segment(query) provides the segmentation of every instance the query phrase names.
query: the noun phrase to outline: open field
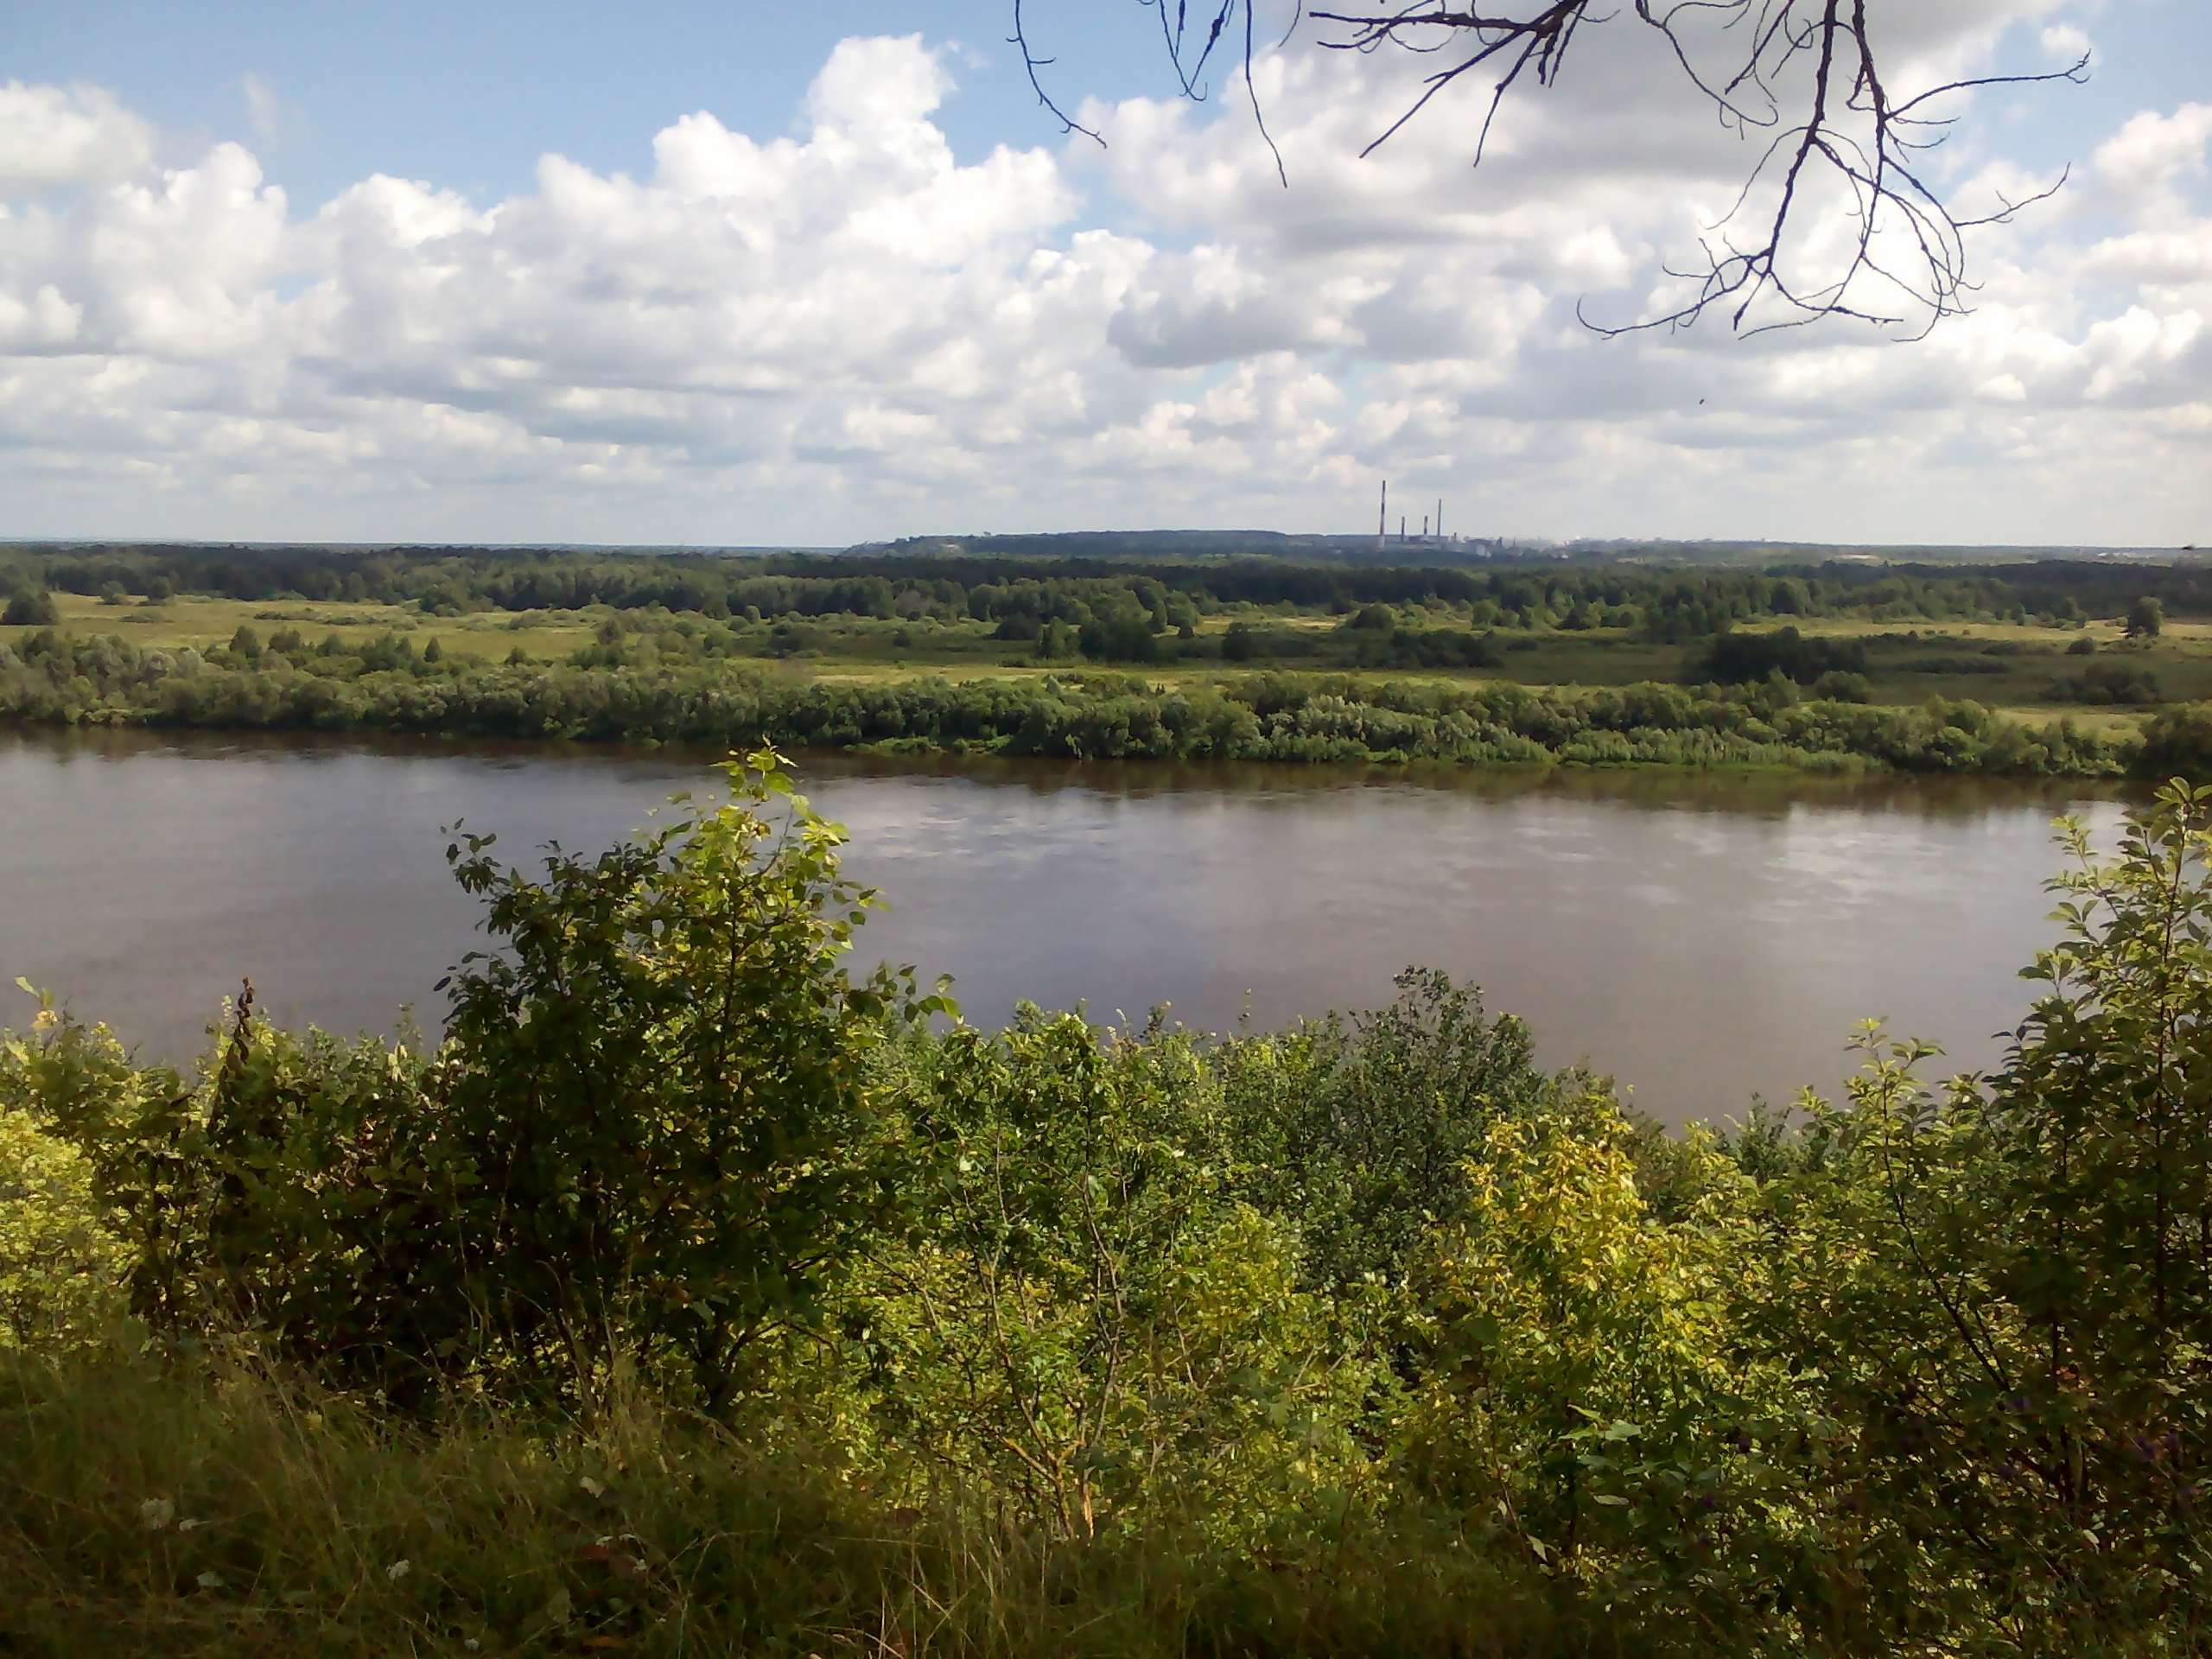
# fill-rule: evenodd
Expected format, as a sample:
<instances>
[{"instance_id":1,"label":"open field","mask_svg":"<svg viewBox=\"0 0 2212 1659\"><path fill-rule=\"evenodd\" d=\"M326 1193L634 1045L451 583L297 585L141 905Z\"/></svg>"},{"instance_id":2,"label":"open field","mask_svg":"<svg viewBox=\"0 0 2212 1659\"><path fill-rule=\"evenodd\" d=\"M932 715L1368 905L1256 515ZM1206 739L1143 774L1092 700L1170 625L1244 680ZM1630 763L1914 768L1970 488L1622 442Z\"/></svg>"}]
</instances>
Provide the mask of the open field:
<instances>
[{"instance_id":1,"label":"open field","mask_svg":"<svg viewBox=\"0 0 2212 1659\"><path fill-rule=\"evenodd\" d=\"M2136 765L2195 766L2192 747L2211 745L2212 575L2202 568L2091 563L1878 569L1842 564L1777 572L1510 561L1479 569L1298 566L1262 560L1119 563L899 555L735 559L428 550L356 556L309 550L0 550L0 588L67 637L54 646L0 627L37 665L0 658L7 708L35 720L467 730L495 734L666 741L743 728L835 747L881 744L1091 754L1224 753L1257 760L1442 756L1488 762L1552 755L1580 764L1774 765L2108 774ZM2149 715L2187 712L2137 744Z\"/></svg>"},{"instance_id":2,"label":"open field","mask_svg":"<svg viewBox=\"0 0 2212 1659\"><path fill-rule=\"evenodd\" d=\"M2067 715L2102 731L2123 728L2154 708L2212 699L2212 623L2176 621L2155 641L2127 642L2117 620L2100 618L2076 628L1985 622L1918 623L1810 617L1793 624L1808 638L1864 642L1871 702L1891 708L1917 707L1936 697L1973 700L2026 721ZM332 634L349 646L396 633L420 651L434 640L447 655L501 663L518 649L536 662L561 662L612 627L652 636L652 622L599 605L579 611L430 614L418 605L294 599L258 601L196 595L109 603L88 595L56 594L62 630L76 637L112 633L143 648L206 650L227 644L242 626L264 638L293 628L317 645ZM1363 686L1390 681L1448 683L1502 679L1540 687L1617 687L1642 682L1682 683L1699 646L1649 642L1622 628L1498 630L1491 637L1503 654L1499 667L1353 669L1305 654L1225 664L1211 653L1214 640L1240 620L1264 630L1325 637L1344 626L1344 618L1270 607L1239 607L1199 619L1193 631L1208 654L1130 667L1157 686L1234 683L1268 672L1344 674ZM1031 644L1000 639L988 621L830 617L752 621L732 619L737 659L775 665L795 678L878 686L925 674L983 680L1022 680L1113 667L1109 663L1038 661ZM2063 683L2093 664L2144 672L2155 683L2156 697L2120 706L2073 699ZM1418 620L1434 626L1448 622L1447 607L1422 607ZM0 626L0 643L33 632ZM699 619L671 615L668 626L679 630ZM2082 639L2094 642L2094 654L2068 654Z\"/></svg>"},{"instance_id":3,"label":"open field","mask_svg":"<svg viewBox=\"0 0 2212 1659\"><path fill-rule=\"evenodd\" d=\"M75 635L115 633L145 649L206 648L226 644L242 625L264 638L286 627L296 628L315 643L331 633L351 644L397 632L420 648L435 638L442 650L500 661L518 645L535 657L562 657L592 638L590 627L582 622L513 627L514 618L495 613L444 618L426 614L418 607L363 602L295 600L261 602L199 596L177 596L155 605L137 598L115 606L86 595L55 594L63 629ZM35 631L0 626L0 641Z\"/></svg>"}]
</instances>

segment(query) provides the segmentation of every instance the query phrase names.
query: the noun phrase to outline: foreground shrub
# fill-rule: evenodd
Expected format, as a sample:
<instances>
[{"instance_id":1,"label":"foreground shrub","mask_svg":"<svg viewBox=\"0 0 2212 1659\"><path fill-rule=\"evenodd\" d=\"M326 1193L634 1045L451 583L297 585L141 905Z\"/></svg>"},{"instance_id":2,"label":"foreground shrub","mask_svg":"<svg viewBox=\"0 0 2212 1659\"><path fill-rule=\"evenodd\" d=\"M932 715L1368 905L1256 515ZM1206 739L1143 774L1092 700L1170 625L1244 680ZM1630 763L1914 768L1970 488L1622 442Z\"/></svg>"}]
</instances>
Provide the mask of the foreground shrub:
<instances>
[{"instance_id":1,"label":"foreground shrub","mask_svg":"<svg viewBox=\"0 0 2212 1659\"><path fill-rule=\"evenodd\" d=\"M127 1255L96 1194L92 1163L74 1143L40 1126L10 1090L0 1090L0 1347L55 1351L95 1344L111 1334L122 1313ZM0 1080L26 1064L29 1044L13 1041L0 1065ZM51 1009L41 1008L41 1021L53 1022Z\"/></svg>"},{"instance_id":2,"label":"foreground shrub","mask_svg":"<svg viewBox=\"0 0 2212 1659\"><path fill-rule=\"evenodd\" d=\"M868 1392L882 1442L923 1469L1002 1493L1027 1523L1055 1535L1093 1537L1160 1503L1186 1506L1217 1541L1306 1537L1337 1527L1376 1495L1374 1460L1356 1438L1374 1368L1314 1295L1301 1288L1297 1227L1241 1200L1217 1083L1187 1036L1123 1038L1029 1010L1001 1038L962 1029L929 1049L918 1075L910 1128L915 1208L905 1236L880 1243L855 1287Z\"/></svg>"},{"instance_id":3,"label":"foreground shrub","mask_svg":"<svg viewBox=\"0 0 2212 1659\"><path fill-rule=\"evenodd\" d=\"M946 1007L883 976L853 983L840 964L868 896L836 875L837 832L794 794L774 755L728 769L738 799L588 860L550 849L540 880L494 863L488 837L463 836L450 850L463 887L486 897L486 927L501 949L472 957L454 978L450 1034L435 1055L284 1035L253 1020L250 987L215 1059L191 1083L160 1068L136 1071L106 1033L63 1020L10 1050L8 1096L87 1149L99 1192L135 1254L134 1310L164 1330L237 1324L294 1361L412 1402L461 1379L479 1389L560 1391L629 1367L718 1410L741 1391L766 1339L815 1323L821 1274L877 1212L880 1182L868 1163L869 1054L894 1023Z\"/></svg>"}]
</instances>

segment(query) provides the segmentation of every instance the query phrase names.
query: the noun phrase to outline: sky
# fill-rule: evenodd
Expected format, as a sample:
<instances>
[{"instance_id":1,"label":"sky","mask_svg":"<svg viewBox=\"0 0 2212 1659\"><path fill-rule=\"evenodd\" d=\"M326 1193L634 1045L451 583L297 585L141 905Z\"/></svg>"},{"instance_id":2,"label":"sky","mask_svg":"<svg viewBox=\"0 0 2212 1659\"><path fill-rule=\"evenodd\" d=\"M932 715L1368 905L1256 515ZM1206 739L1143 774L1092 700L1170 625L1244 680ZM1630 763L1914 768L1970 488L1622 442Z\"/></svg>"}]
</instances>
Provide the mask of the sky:
<instances>
[{"instance_id":1,"label":"sky","mask_svg":"<svg viewBox=\"0 0 2212 1659\"><path fill-rule=\"evenodd\" d=\"M1913 344L1849 321L1743 339L1712 314L1690 330L1602 339L1576 315L1628 322L1669 308L1678 269L1740 189L1757 149L1722 130L1630 7L1579 37L1560 85L1507 103L1479 169L1471 165L1484 91L1446 93L1373 157L1359 159L1438 60L1325 52L1311 22L1255 67L1287 189L1234 81L1183 101L1139 0L1026 0L1048 86L1103 148L1039 109L1007 35L1012 0L825 0L820 4L110 4L29 0L0 16L0 536L820 545L921 533L1169 526L1365 529L1382 477L1415 517L1441 497L1450 528L1471 534L2166 546L2212 541L2212 13L2202 0L1874 0L1873 20L1892 94L1969 74L2036 73L2092 54L2088 85L1988 88L1948 102L1960 118L1925 175L1962 210L1986 211L2071 172L2059 197L1972 234L1973 309ZM1834 201L1815 197L1796 251L1817 263L1850 231Z\"/></svg>"}]
</instances>

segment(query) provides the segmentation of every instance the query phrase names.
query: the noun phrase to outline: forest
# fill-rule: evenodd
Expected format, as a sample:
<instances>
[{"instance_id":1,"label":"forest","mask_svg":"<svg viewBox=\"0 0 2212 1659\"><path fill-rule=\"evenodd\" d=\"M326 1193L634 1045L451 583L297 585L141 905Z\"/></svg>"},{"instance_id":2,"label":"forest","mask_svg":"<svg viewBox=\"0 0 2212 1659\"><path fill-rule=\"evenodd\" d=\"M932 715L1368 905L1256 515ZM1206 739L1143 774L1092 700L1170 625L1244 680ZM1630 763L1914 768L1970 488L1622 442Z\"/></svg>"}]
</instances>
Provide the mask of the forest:
<instances>
[{"instance_id":1,"label":"forest","mask_svg":"<svg viewBox=\"0 0 2212 1659\"><path fill-rule=\"evenodd\" d=\"M722 620L752 610L768 617L846 614L886 620L1085 621L1127 607L1146 612L1161 632L1232 605L1285 606L1340 613L1368 604L1464 606L1474 627L1630 626L1674 639L1710 635L1738 620L1808 617L2066 623L2124 612L2135 599L2154 594L2176 618L2212 618L2212 566L2046 559L1980 564L1837 561L1745 568L1602 558L1442 562L1432 549L1402 564L1185 554L1147 559L866 549L842 555L600 554L456 547L356 550L263 546L23 544L0 547L0 596L43 589L92 596L112 588L156 598L194 592L251 601L293 599L418 605L429 613L659 607Z\"/></svg>"},{"instance_id":2,"label":"forest","mask_svg":"<svg viewBox=\"0 0 2212 1659\"><path fill-rule=\"evenodd\" d=\"M603 742L948 749L1069 757L1889 769L2088 777L2199 773L2212 754L2212 575L2198 567L2051 562L1984 565L1649 566L1614 561L1419 567L1192 558L1146 563L875 553L828 557L132 547L0 551L0 721L244 729L353 730Z\"/></svg>"},{"instance_id":3,"label":"forest","mask_svg":"<svg viewBox=\"0 0 2212 1659\"><path fill-rule=\"evenodd\" d=\"M1864 1027L1848 1096L1674 1135L1638 1119L1605 1077L1538 1069L1526 1027L1437 974L1409 972L1386 1008L1220 1038L1026 1008L1005 1032L978 1031L909 972L851 973L847 952L874 900L840 873L841 831L809 808L782 756L759 751L642 840L510 864L488 834L454 830L447 858L481 906L487 948L454 966L444 1038L391 1046L270 1028L246 987L189 1074L147 1065L39 992L0 1044L0 1630L19 1650L427 1652L2180 1654L2204 1649L2212 1342L2212 791L2169 785L2107 858L2064 830L2054 943L2024 968L2036 1000L1997 1070L1946 1080L1923 1034Z\"/></svg>"}]
</instances>

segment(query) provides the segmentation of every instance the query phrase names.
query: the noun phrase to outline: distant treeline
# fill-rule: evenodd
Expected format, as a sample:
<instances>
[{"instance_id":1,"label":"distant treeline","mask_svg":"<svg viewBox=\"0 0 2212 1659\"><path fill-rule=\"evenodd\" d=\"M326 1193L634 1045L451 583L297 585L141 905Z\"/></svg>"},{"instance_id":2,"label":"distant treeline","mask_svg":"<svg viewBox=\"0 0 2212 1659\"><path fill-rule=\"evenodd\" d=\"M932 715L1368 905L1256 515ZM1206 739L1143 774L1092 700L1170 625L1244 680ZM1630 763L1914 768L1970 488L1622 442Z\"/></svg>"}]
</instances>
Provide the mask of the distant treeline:
<instances>
[{"instance_id":1,"label":"distant treeline","mask_svg":"<svg viewBox=\"0 0 2212 1659\"><path fill-rule=\"evenodd\" d=\"M226 728L371 729L475 736L852 747L881 746L1089 757L1794 766L1827 769L1872 765L1912 771L2098 776L2126 772L2139 753L2132 735L2105 736L2063 720L2031 728L1969 701L1936 700L1908 710L1805 695L1779 676L1735 687L1643 683L1616 689L1529 688L1506 682L1367 683L1341 676L1255 673L1216 685L1156 686L1126 674L1097 672L960 682L931 676L882 683L828 683L716 658L644 656L610 665L484 662L416 648L404 636L312 645L289 627L263 642L251 634L210 652L145 650L112 635L81 639L44 629L0 650L0 720ZM2161 768L2173 769L2176 749L2153 745Z\"/></svg>"},{"instance_id":2,"label":"distant treeline","mask_svg":"<svg viewBox=\"0 0 2212 1659\"><path fill-rule=\"evenodd\" d=\"M0 595L38 588L87 595L116 589L132 594L205 594L253 602L289 599L418 604L435 613L657 607L723 618L739 615L981 620L1024 631L1129 618L1162 633L1238 606L1278 607L1344 615L1371 605L1445 607L1475 628L1630 628L1668 642L1707 638L1738 623L1780 617L2075 623L2091 616L2117 616L2144 594L2158 596L2170 615L2212 617L2212 569L2063 561L1979 566L1834 563L1756 570L1553 561L1452 566L1291 563L1274 558L1125 561L877 553L832 556L617 555L454 549L377 551L146 545L104 549L20 547L0 550Z\"/></svg>"}]
</instances>

